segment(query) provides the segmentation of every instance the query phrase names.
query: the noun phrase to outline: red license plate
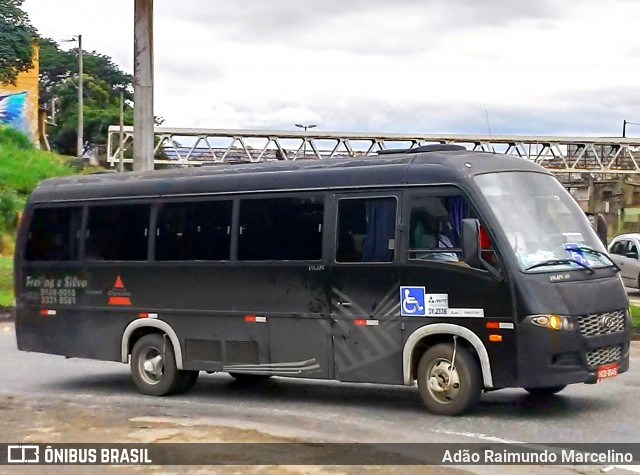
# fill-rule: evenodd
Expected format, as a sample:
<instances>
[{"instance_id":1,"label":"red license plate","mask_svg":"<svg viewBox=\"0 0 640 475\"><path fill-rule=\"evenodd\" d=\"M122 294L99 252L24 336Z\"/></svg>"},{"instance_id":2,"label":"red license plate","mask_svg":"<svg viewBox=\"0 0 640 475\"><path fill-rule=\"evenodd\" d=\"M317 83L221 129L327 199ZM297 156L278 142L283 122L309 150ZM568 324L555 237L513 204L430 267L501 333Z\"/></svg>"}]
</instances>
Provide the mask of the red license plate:
<instances>
[{"instance_id":1,"label":"red license plate","mask_svg":"<svg viewBox=\"0 0 640 475\"><path fill-rule=\"evenodd\" d=\"M615 377L618 375L618 363L613 363L611 364L602 365L597 368L597 379L600 380Z\"/></svg>"}]
</instances>

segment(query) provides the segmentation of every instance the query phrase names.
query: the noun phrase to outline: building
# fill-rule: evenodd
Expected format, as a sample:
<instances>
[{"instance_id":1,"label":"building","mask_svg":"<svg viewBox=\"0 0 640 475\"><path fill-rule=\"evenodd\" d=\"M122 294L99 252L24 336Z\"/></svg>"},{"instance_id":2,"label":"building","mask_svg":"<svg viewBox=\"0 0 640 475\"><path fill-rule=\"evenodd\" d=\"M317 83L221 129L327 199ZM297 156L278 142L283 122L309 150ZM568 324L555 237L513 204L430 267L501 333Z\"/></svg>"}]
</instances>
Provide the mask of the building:
<instances>
[{"instance_id":1,"label":"building","mask_svg":"<svg viewBox=\"0 0 640 475\"><path fill-rule=\"evenodd\" d=\"M36 144L40 144L39 122L38 118L39 114L39 51L37 47L34 50L34 55L33 68L26 72L19 74L15 85L5 84L0 83L0 126L7 126L25 133Z\"/></svg>"}]
</instances>

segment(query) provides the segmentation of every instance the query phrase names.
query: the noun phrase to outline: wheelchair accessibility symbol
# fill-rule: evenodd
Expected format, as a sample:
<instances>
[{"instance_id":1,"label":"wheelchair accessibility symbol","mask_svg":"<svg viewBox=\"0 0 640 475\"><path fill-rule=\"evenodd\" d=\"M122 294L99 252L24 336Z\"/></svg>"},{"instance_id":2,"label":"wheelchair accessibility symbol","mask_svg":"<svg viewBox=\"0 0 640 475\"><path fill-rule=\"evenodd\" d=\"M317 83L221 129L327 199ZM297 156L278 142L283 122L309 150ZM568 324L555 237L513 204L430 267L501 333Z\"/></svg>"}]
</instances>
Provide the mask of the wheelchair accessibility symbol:
<instances>
[{"instance_id":1,"label":"wheelchair accessibility symbol","mask_svg":"<svg viewBox=\"0 0 640 475\"><path fill-rule=\"evenodd\" d=\"M425 302L425 287L400 287L401 316L426 316L427 312Z\"/></svg>"}]
</instances>

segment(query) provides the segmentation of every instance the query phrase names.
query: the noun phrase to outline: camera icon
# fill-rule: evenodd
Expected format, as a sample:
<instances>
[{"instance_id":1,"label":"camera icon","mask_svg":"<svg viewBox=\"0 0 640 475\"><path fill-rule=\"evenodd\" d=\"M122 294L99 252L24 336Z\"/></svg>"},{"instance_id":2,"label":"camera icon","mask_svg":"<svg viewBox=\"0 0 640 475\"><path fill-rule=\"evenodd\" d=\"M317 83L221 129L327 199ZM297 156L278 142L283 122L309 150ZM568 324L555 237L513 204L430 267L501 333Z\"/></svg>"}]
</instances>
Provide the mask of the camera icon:
<instances>
[{"instance_id":1,"label":"camera icon","mask_svg":"<svg viewBox=\"0 0 640 475\"><path fill-rule=\"evenodd\" d=\"M39 451L40 449L38 445L8 445L7 450L7 462L10 464L32 464L39 463Z\"/></svg>"}]
</instances>

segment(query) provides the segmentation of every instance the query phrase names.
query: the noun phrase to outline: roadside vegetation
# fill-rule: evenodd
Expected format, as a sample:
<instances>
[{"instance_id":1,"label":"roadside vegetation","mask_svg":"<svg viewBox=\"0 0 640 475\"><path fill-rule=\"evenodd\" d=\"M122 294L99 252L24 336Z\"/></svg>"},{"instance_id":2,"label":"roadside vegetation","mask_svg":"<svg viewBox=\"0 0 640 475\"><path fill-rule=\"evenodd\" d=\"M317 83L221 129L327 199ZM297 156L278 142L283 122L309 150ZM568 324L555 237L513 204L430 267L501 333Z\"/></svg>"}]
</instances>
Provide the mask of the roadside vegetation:
<instances>
[{"instance_id":1,"label":"roadside vegetation","mask_svg":"<svg viewBox=\"0 0 640 475\"><path fill-rule=\"evenodd\" d=\"M79 172L69 165L70 158L36 149L28 138L21 133L7 127L0 127L0 306L12 306L14 301L13 290L13 257L16 231L21 212L29 194L40 181L51 177L69 175Z\"/></svg>"},{"instance_id":2,"label":"roadside vegetation","mask_svg":"<svg viewBox=\"0 0 640 475\"><path fill-rule=\"evenodd\" d=\"M631 305L630 308L631 315L632 325L636 330L640 330L640 306Z\"/></svg>"},{"instance_id":3,"label":"roadside vegetation","mask_svg":"<svg viewBox=\"0 0 640 475\"><path fill-rule=\"evenodd\" d=\"M0 257L0 307L7 307L12 306L14 302L12 273L13 269L13 257Z\"/></svg>"},{"instance_id":4,"label":"roadside vegetation","mask_svg":"<svg viewBox=\"0 0 640 475\"><path fill-rule=\"evenodd\" d=\"M0 256L12 256L14 248L15 233L20 213L29 194L40 181L50 177L74 174L74 169L68 165L66 158L52 153L37 150L26 136L12 129L0 127Z\"/></svg>"}]
</instances>

